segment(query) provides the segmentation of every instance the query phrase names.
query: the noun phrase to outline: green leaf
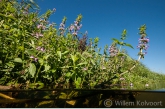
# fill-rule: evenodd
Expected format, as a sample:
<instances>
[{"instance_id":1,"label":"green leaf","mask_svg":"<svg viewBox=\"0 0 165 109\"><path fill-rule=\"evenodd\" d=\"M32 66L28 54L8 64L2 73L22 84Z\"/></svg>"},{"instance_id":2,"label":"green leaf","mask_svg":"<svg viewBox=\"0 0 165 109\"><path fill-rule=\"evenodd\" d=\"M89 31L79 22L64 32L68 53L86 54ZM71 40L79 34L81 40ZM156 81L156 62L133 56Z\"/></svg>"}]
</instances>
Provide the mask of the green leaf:
<instances>
[{"instance_id":1,"label":"green leaf","mask_svg":"<svg viewBox=\"0 0 165 109\"><path fill-rule=\"evenodd\" d=\"M40 82L39 82L37 83L36 84L40 85L36 88L38 89L42 89L44 87L44 83Z\"/></svg>"},{"instance_id":2,"label":"green leaf","mask_svg":"<svg viewBox=\"0 0 165 109\"><path fill-rule=\"evenodd\" d=\"M36 72L36 67L34 63L30 63L29 67L29 71L31 76L34 77L34 76Z\"/></svg>"},{"instance_id":3,"label":"green leaf","mask_svg":"<svg viewBox=\"0 0 165 109\"><path fill-rule=\"evenodd\" d=\"M30 2L38 8L40 7L33 1L35 0L30 0Z\"/></svg>"},{"instance_id":4,"label":"green leaf","mask_svg":"<svg viewBox=\"0 0 165 109\"><path fill-rule=\"evenodd\" d=\"M21 63L22 63L22 59L20 58L16 58L15 57L14 62Z\"/></svg>"},{"instance_id":5,"label":"green leaf","mask_svg":"<svg viewBox=\"0 0 165 109\"><path fill-rule=\"evenodd\" d=\"M32 50L26 49L25 52L26 53L29 55L35 55L35 54L34 50Z\"/></svg>"},{"instance_id":6,"label":"green leaf","mask_svg":"<svg viewBox=\"0 0 165 109\"><path fill-rule=\"evenodd\" d=\"M92 64L95 65L95 63L93 59L91 59Z\"/></svg>"},{"instance_id":7,"label":"green leaf","mask_svg":"<svg viewBox=\"0 0 165 109\"><path fill-rule=\"evenodd\" d=\"M61 54L64 55L68 53L69 53L69 51L65 51L65 52Z\"/></svg>"},{"instance_id":8,"label":"green leaf","mask_svg":"<svg viewBox=\"0 0 165 109\"><path fill-rule=\"evenodd\" d=\"M44 71L48 71L50 68L50 66L46 64L44 65L45 69Z\"/></svg>"},{"instance_id":9,"label":"green leaf","mask_svg":"<svg viewBox=\"0 0 165 109\"><path fill-rule=\"evenodd\" d=\"M41 58L40 57L39 62L42 66L44 64L44 60Z\"/></svg>"},{"instance_id":10,"label":"green leaf","mask_svg":"<svg viewBox=\"0 0 165 109\"><path fill-rule=\"evenodd\" d=\"M132 46L132 45L125 43L124 44L124 45L129 47L133 49L134 49Z\"/></svg>"},{"instance_id":11,"label":"green leaf","mask_svg":"<svg viewBox=\"0 0 165 109\"><path fill-rule=\"evenodd\" d=\"M124 56L126 54L122 53L119 53L118 56Z\"/></svg>"},{"instance_id":12,"label":"green leaf","mask_svg":"<svg viewBox=\"0 0 165 109\"><path fill-rule=\"evenodd\" d=\"M79 77L78 76L77 80L80 85L81 82L81 78Z\"/></svg>"},{"instance_id":13,"label":"green leaf","mask_svg":"<svg viewBox=\"0 0 165 109\"><path fill-rule=\"evenodd\" d=\"M67 98L67 94L62 92L61 93L59 97L61 99L66 99Z\"/></svg>"},{"instance_id":14,"label":"green leaf","mask_svg":"<svg viewBox=\"0 0 165 109\"><path fill-rule=\"evenodd\" d=\"M61 59L61 51L57 51L57 53L60 59Z\"/></svg>"},{"instance_id":15,"label":"green leaf","mask_svg":"<svg viewBox=\"0 0 165 109\"><path fill-rule=\"evenodd\" d=\"M120 41L114 38L111 39L116 43L120 43L118 42Z\"/></svg>"},{"instance_id":16,"label":"green leaf","mask_svg":"<svg viewBox=\"0 0 165 109\"><path fill-rule=\"evenodd\" d=\"M71 55L71 57L73 61L74 64L79 58L75 55Z\"/></svg>"},{"instance_id":17,"label":"green leaf","mask_svg":"<svg viewBox=\"0 0 165 109\"><path fill-rule=\"evenodd\" d=\"M72 76L70 71L69 73L68 71L68 74L67 72L65 76L67 77L71 77Z\"/></svg>"},{"instance_id":18,"label":"green leaf","mask_svg":"<svg viewBox=\"0 0 165 109\"><path fill-rule=\"evenodd\" d=\"M31 43L29 43L34 49L35 47L35 45L33 40L31 40Z\"/></svg>"},{"instance_id":19,"label":"green leaf","mask_svg":"<svg viewBox=\"0 0 165 109\"><path fill-rule=\"evenodd\" d=\"M45 54L47 55L43 56L43 59L47 60L51 55L49 54Z\"/></svg>"},{"instance_id":20,"label":"green leaf","mask_svg":"<svg viewBox=\"0 0 165 109\"><path fill-rule=\"evenodd\" d=\"M87 64L86 60L85 62L81 63L80 63L76 66L79 66Z\"/></svg>"}]
</instances>

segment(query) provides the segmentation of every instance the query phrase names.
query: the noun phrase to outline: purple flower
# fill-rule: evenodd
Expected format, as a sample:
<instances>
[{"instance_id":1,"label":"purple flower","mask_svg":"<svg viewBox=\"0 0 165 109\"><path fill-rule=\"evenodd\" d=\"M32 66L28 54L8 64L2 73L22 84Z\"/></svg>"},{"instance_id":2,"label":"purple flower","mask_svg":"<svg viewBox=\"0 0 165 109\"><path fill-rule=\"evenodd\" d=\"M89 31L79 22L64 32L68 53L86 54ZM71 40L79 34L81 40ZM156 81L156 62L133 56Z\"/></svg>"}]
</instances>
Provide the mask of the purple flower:
<instances>
[{"instance_id":1,"label":"purple flower","mask_svg":"<svg viewBox=\"0 0 165 109\"><path fill-rule=\"evenodd\" d=\"M70 28L69 29L70 33L71 31L73 35L76 36L77 36L78 30L80 30L82 26L82 24L79 24L79 21L74 21L74 24L71 24Z\"/></svg>"},{"instance_id":2,"label":"purple flower","mask_svg":"<svg viewBox=\"0 0 165 109\"><path fill-rule=\"evenodd\" d=\"M34 61L37 62L38 60L38 58L34 58Z\"/></svg>"},{"instance_id":3,"label":"purple flower","mask_svg":"<svg viewBox=\"0 0 165 109\"><path fill-rule=\"evenodd\" d=\"M64 30L65 28L64 27L60 27L59 30Z\"/></svg>"},{"instance_id":4,"label":"purple flower","mask_svg":"<svg viewBox=\"0 0 165 109\"><path fill-rule=\"evenodd\" d=\"M34 59L35 62L39 61L37 60L39 59L33 56L30 56L31 59Z\"/></svg>"},{"instance_id":5,"label":"purple flower","mask_svg":"<svg viewBox=\"0 0 165 109\"><path fill-rule=\"evenodd\" d=\"M31 59L35 58L33 57L35 56L30 56Z\"/></svg>"},{"instance_id":6,"label":"purple flower","mask_svg":"<svg viewBox=\"0 0 165 109\"><path fill-rule=\"evenodd\" d=\"M61 27L65 27L65 24L61 23L60 26Z\"/></svg>"},{"instance_id":7,"label":"purple flower","mask_svg":"<svg viewBox=\"0 0 165 109\"><path fill-rule=\"evenodd\" d=\"M117 55L118 51L118 49L113 45L112 44L109 48L110 56L112 56L112 57L116 55Z\"/></svg>"},{"instance_id":8,"label":"purple flower","mask_svg":"<svg viewBox=\"0 0 165 109\"><path fill-rule=\"evenodd\" d=\"M38 46L36 49L43 52L46 50L42 47Z\"/></svg>"},{"instance_id":9,"label":"purple flower","mask_svg":"<svg viewBox=\"0 0 165 109\"><path fill-rule=\"evenodd\" d=\"M86 71L87 69L88 68L83 68L83 71Z\"/></svg>"},{"instance_id":10,"label":"purple flower","mask_svg":"<svg viewBox=\"0 0 165 109\"><path fill-rule=\"evenodd\" d=\"M75 36L77 35L77 32L75 32L71 33Z\"/></svg>"},{"instance_id":11,"label":"purple flower","mask_svg":"<svg viewBox=\"0 0 165 109\"><path fill-rule=\"evenodd\" d=\"M42 24L41 24L36 27L39 29L45 30L43 29L47 28Z\"/></svg>"},{"instance_id":12,"label":"purple flower","mask_svg":"<svg viewBox=\"0 0 165 109\"><path fill-rule=\"evenodd\" d=\"M43 36L44 35L40 33L36 33L31 35L35 36L34 37L38 38Z\"/></svg>"},{"instance_id":13,"label":"purple flower","mask_svg":"<svg viewBox=\"0 0 165 109\"><path fill-rule=\"evenodd\" d=\"M39 46L35 49L40 50L42 48Z\"/></svg>"},{"instance_id":14,"label":"purple flower","mask_svg":"<svg viewBox=\"0 0 165 109\"><path fill-rule=\"evenodd\" d=\"M56 8L53 8L53 12L57 11L56 10Z\"/></svg>"},{"instance_id":15,"label":"purple flower","mask_svg":"<svg viewBox=\"0 0 165 109\"><path fill-rule=\"evenodd\" d=\"M64 23L61 23L59 29L60 30L61 30L60 34L62 35L64 33L65 25Z\"/></svg>"},{"instance_id":16,"label":"purple flower","mask_svg":"<svg viewBox=\"0 0 165 109\"><path fill-rule=\"evenodd\" d=\"M42 46L40 50L43 52L45 51L45 50Z\"/></svg>"},{"instance_id":17,"label":"purple flower","mask_svg":"<svg viewBox=\"0 0 165 109\"><path fill-rule=\"evenodd\" d=\"M147 45L149 41L149 38L144 38L146 37L142 36L141 37L139 40L139 45L136 47L141 49L140 50L144 49L146 51L147 50L149 46ZM143 53L139 53L138 55L140 55L143 59L144 57L144 56L147 52Z\"/></svg>"},{"instance_id":18,"label":"purple flower","mask_svg":"<svg viewBox=\"0 0 165 109\"><path fill-rule=\"evenodd\" d=\"M78 21L74 21L75 25L76 26L77 26L79 22Z\"/></svg>"},{"instance_id":19,"label":"purple flower","mask_svg":"<svg viewBox=\"0 0 165 109\"><path fill-rule=\"evenodd\" d=\"M74 25L71 25L69 29L71 32L74 28Z\"/></svg>"}]
</instances>

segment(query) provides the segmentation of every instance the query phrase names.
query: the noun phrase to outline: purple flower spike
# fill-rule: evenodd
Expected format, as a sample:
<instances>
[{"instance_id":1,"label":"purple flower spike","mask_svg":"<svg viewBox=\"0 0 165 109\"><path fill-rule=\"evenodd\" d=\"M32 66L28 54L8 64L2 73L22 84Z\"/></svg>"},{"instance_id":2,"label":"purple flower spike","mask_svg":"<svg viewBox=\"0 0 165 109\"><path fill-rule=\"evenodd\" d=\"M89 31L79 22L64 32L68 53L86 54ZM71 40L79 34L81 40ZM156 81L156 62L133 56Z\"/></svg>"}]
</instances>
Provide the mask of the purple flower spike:
<instances>
[{"instance_id":1,"label":"purple flower spike","mask_svg":"<svg viewBox=\"0 0 165 109\"><path fill-rule=\"evenodd\" d=\"M149 46L148 47L149 38L141 37L139 40L139 45L136 47L141 49L139 50L143 50L147 51L147 50ZM144 58L144 56L147 52L143 53L138 54Z\"/></svg>"},{"instance_id":2,"label":"purple flower spike","mask_svg":"<svg viewBox=\"0 0 165 109\"><path fill-rule=\"evenodd\" d=\"M111 45L109 49L110 54L112 57L116 55L117 55L118 51L118 49L113 45Z\"/></svg>"}]
</instances>

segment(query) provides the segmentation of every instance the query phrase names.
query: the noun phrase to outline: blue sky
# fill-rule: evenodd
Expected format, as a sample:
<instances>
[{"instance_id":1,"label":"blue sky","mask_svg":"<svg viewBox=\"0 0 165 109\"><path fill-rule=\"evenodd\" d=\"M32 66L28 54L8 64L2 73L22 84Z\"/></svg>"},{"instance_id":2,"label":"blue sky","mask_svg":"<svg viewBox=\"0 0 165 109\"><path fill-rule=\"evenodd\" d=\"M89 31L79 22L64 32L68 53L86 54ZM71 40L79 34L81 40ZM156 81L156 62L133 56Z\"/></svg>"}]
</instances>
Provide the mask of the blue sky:
<instances>
[{"instance_id":1,"label":"blue sky","mask_svg":"<svg viewBox=\"0 0 165 109\"><path fill-rule=\"evenodd\" d=\"M88 31L88 37L93 38L97 36L100 38L99 47L103 48L106 44L110 45L112 41L111 38L120 38L121 33L123 29L127 29L128 35L126 42L132 45L135 48L133 49L126 47L130 56L135 59L138 59L137 53L140 51L136 47L138 44L138 40L140 36L137 33L139 32L138 29L141 25L146 24L148 37L150 38L149 46L150 46L148 50L144 60L140 61L147 66L150 70L165 74L165 60L164 56L165 52L164 46L165 36L165 0L36 0L36 2L40 7L40 14L46 12L46 10L56 8L56 12L50 17L49 21L54 22L58 25L57 29L63 18L65 15L67 18L66 26L68 26L76 20L77 15L81 13L83 15L82 24L83 25L80 31L83 32Z\"/></svg>"}]
</instances>

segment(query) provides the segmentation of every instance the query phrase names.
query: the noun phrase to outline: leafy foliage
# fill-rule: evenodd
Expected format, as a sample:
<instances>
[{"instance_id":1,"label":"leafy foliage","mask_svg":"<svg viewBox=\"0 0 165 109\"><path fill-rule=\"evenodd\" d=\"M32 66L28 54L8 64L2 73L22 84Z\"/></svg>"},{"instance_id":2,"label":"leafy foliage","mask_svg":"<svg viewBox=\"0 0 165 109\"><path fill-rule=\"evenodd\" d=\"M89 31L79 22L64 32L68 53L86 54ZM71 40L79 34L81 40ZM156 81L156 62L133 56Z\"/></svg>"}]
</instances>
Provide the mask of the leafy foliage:
<instances>
[{"instance_id":1,"label":"leafy foliage","mask_svg":"<svg viewBox=\"0 0 165 109\"><path fill-rule=\"evenodd\" d=\"M153 82L147 83L148 80L153 81L156 74L139 66L139 62L131 59L121 47L126 46L133 48L130 44L125 43L124 41L126 38L127 32L124 28L120 40L113 38L113 43L112 44L116 51L115 55L111 57L112 52L108 53L108 46L106 45L104 49L104 53L100 55L100 50L101 50L98 46L99 38L97 37L88 41L87 36L87 32L84 34L79 34L78 31L81 27L82 14L78 15L74 23L69 27L65 29L65 24L67 23L67 19L65 16L63 19L59 29L55 28L55 23L49 24L48 20L51 14L55 12L55 9L49 10L43 15L39 16L37 12L38 6L32 1L26 1L18 2L15 0L1 0L0 7L0 46L1 44L0 53L0 85L14 84L20 84L26 88L38 88L39 84L41 87L51 86L54 88L59 88L61 83L65 89L70 87L77 88L104 88L104 85L107 84L113 86L116 84L122 85L121 78L124 77L127 84L133 83L134 84L151 84ZM146 28L145 24L139 29L141 34L145 34ZM162 81L165 77L157 76L157 80L161 78ZM137 67L133 72L132 67L132 66L137 65ZM141 73L145 71L148 73ZM139 80L137 83L137 79Z\"/></svg>"}]
</instances>

